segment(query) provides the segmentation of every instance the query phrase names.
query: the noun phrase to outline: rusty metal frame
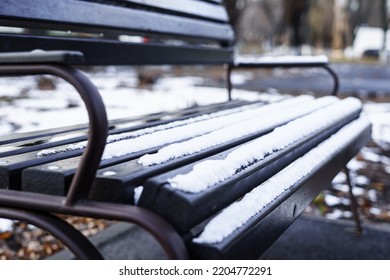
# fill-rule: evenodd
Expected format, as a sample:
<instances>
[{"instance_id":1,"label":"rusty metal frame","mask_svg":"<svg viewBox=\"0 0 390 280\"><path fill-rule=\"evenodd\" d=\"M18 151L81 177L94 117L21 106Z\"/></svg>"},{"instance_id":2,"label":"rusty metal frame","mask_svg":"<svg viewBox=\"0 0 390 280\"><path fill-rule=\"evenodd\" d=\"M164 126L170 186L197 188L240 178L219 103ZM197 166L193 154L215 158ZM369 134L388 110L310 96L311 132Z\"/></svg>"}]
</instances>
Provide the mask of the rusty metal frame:
<instances>
[{"instance_id":1,"label":"rusty metal frame","mask_svg":"<svg viewBox=\"0 0 390 280\"><path fill-rule=\"evenodd\" d=\"M1 211L0 216L11 217L18 217L26 221L31 221L36 223L56 234L66 244L70 245L73 251L81 258L97 258L96 252L89 248L83 248L81 242L67 240L68 234L58 234L65 227L59 224L57 219L48 218L50 213L66 214L112 220L120 220L135 223L150 232L162 246L168 258L173 259L188 259L188 253L183 240L173 227L160 217L143 208L121 204L113 204L90 201L86 199L93 182L105 146L108 129L108 125L105 107L98 91L91 81L80 71L70 66L58 63L36 63L24 64L16 64L0 65L0 76L16 76L49 74L62 78L74 86L80 95L86 106L89 118L89 134L88 143L66 197L62 197L9 190L0 190L0 206L9 208L6 212ZM69 234L74 231L66 229ZM29 211L28 215L21 211ZM83 254L84 249L88 253Z\"/></svg>"},{"instance_id":2,"label":"rusty metal frame","mask_svg":"<svg viewBox=\"0 0 390 280\"><path fill-rule=\"evenodd\" d=\"M275 64L269 63L264 64L253 62L255 63L241 64L225 64L226 74L226 84L228 95L228 101L232 100L232 96L231 94L233 86L231 80L231 74L234 69L239 68L273 68L277 67L284 68L322 68L328 72L333 80L333 87L331 93L332 96L337 96L339 89L339 79L337 75L333 69L327 64L319 63L288 63L290 64L276 63Z\"/></svg>"},{"instance_id":3,"label":"rusty metal frame","mask_svg":"<svg viewBox=\"0 0 390 280\"><path fill-rule=\"evenodd\" d=\"M57 213L103 219L112 220L117 220L134 223L151 233L160 244L164 250L169 259L188 259L188 253L183 240L173 227L160 217L144 208L131 205L109 203L86 200L80 200L69 206L63 204L63 197L34 193L30 193L11 190L0 190L0 205L7 207L11 207L15 209L21 209L29 211L35 211L49 213Z\"/></svg>"}]
</instances>

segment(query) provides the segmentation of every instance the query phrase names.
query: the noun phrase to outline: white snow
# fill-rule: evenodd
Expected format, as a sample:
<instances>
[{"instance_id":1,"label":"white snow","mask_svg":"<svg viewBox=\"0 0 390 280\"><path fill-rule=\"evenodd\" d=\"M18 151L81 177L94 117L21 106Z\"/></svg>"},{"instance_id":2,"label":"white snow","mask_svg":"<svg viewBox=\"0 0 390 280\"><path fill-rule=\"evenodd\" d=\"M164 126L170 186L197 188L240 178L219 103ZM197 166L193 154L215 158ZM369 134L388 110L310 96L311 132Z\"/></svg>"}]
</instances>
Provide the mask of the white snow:
<instances>
[{"instance_id":1,"label":"white snow","mask_svg":"<svg viewBox=\"0 0 390 280\"><path fill-rule=\"evenodd\" d=\"M222 110L218 112L214 113L204 114L199 116L177 121L170 122L166 124L159 125L124 133L115 134L107 136L107 143L111 143L126 139L138 137L143 135L150 134L155 132L164 130L185 125L218 117L237 113L242 111L254 109L260 105L258 104L251 104L253 105L248 105L237 108ZM87 141L83 141L75 144L70 144L64 147L60 148L50 149L46 149L38 152L37 155L39 157L43 157L48 155L77 150L83 149L87 146ZM133 123L134 125L137 123Z\"/></svg>"},{"instance_id":2,"label":"white snow","mask_svg":"<svg viewBox=\"0 0 390 280\"><path fill-rule=\"evenodd\" d=\"M279 55L277 56L240 56L236 57L235 62L236 64L241 63L271 63L269 64L276 63L284 63L288 64L299 63L328 63L329 61L328 57L324 55L318 55L314 56L306 55L299 56L293 55Z\"/></svg>"},{"instance_id":3,"label":"white snow","mask_svg":"<svg viewBox=\"0 0 390 280\"><path fill-rule=\"evenodd\" d=\"M332 189L342 192L347 193L349 192L349 186L346 184L332 184ZM365 191L364 188L358 187L353 187L353 189L352 190L354 195L359 196L363 195Z\"/></svg>"},{"instance_id":4,"label":"white snow","mask_svg":"<svg viewBox=\"0 0 390 280\"><path fill-rule=\"evenodd\" d=\"M212 132L226 126L243 122L254 117L268 113L274 110L287 108L313 99L309 96L300 96L302 97L291 99L270 105L262 106L245 106L239 110L230 114L213 114L213 117L201 117L196 121L188 123L184 125L180 125L169 128L170 124L164 126L165 129L156 129L153 133L143 134L147 129L140 132L135 132L134 135L138 133L141 136L107 144L103 155L101 159L109 159L140 151L174 142L183 140ZM54 150L45 150L39 152L38 155L41 156L57 152ZM66 149L76 149L80 146L70 145Z\"/></svg>"},{"instance_id":5,"label":"white snow","mask_svg":"<svg viewBox=\"0 0 390 280\"><path fill-rule=\"evenodd\" d=\"M373 152L366 148L366 149L363 148L360 152L363 158L366 160L377 163L381 161L381 156L376 153Z\"/></svg>"},{"instance_id":6,"label":"white snow","mask_svg":"<svg viewBox=\"0 0 390 280\"><path fill-rule=\"evenodd\" d=\"M358 185L365 186L370 184L370 179L365 176L361 175L357 175L359 176L354 176L352 179L354 183Z\"/></svg>"},{"instance_id":7,"label":"white snow","mask_svg":"<svg viewBox=\"0 0 390 280\"><path fill-rule=\"evenodd\" d=\"M334 103L337 99L333 97L325 97L310 102L306 102L301 105L297 100L289 100L280 103L262 107L259 111L259 115L255 118L249 119L235 124L229 125L200 136L179 143L175 143L160 149L157 153L144 155L139 160L140 164L147 166L164 163L187 155L193 154L212 147L243 137L252 133L262 131L284 123L298 117ZM268 121L263 121L265 116Z\"/></svg>"},{"instance_id":8,"label":"white snow","mask_svg":"<svg viewBox=\"0 0 390 280\"><path fill-rule=\"evenodd\" d=\"M178 141L180 141L198 136L204 134L209 133L220 128L247 120L259 115L264 111L262 105L261 107L249 109L238 113L226 115L189 124L159 131L131 139L116 142L106 145L105 150L101 159L109 159L136 152ZM304 96L297 101L288 100L287 103L292 104L289 102L302 102L311 98ZM282 105L276 103L275 106L283 106L284 102ZM272 106L272 104L267 106Z\"/></svg>"},{"instance_id":9,"label":"white snow","mask_svg":"<svg viewBox=\"0 0 390 280\"><path fill-rule=\"evenodd\" d=\"M352 191L355 196L360 196L364 194L365 190L364 188L358 187L353 187Z\"/></svg>"},{"instance_id":10,"label":"white snow","mask_svg":"<svg viewBox=\"0 0 390 280\"><path fill-rule=\"evenodd\" d=\"M345 182L347 178L346 174L343 172L339 172L333 180L332 183L335 184L341 184Z\"/></svg>"},{"instance_id":11,"label":"white snow","mask_svg":"<svg viewBox=\"0 0 390 280\"><path fill-rule=\"evenodd\" d=\"M357 170L366 168L367 164L365 162L357 160L358 159L354 158L347 164L348 169L351 171L357 171Z\"/></svg>"},{"instance_id":12,"label":"white snow","mask_svg":"<svg viewBox=\"0 0 390 280\"><path fill-rule=\"evenodd\" d=\"M265 182L248 193L241 199L228 206L207 223L203 231L198 237L193 239L194 242L199 243L214 244L222 241L236 230L244 225L250 219L287 190L293 186L314 170L318 165L324 163L340 150L344 146L348 143L348 139L355 136L368 126L369 122L366 118L362 117L356 120L344 127L335 134L275 175Z\"/></svg>"},{"instance_id":13,"label":"white snow","mask_svg":"<svg viewBox=\"0 0 390 280\"><path fill-rule=\"evenodd\" d=\"M144 188L143 186L139 186L135 188L134 191L134 204L137 205L138 203Z\"/></svg>"},{"instance_id":14,"label":"white snow","mask_svg":"<svg viewBox=\"0 0 390 280\"><path fill-rule=\"evenodd\" d=\"M194 165L192 170L186 174L179 174L168 180L172 188L192 193L201 192L208 188L233 176L240 168L249 166L254 163L261 160L277 151L287 148L288 146L333 124L338 122L346 116L361 108L361 102L354 98L347 98L305 116L301 117L275 129L274 131L255 140L243 145L229 153L225 159L215 160L206 160Z\"/></svg>"},{"instance_id":15,"label":"white snow","mask_svg":"<svg viewBox=\"0 0 390 280\"><path fill-rule=\"evenodd\" d=\"M343 211L342 211L338 209L335 209L331 212L326 214L325 216L326 218L336 220L341 218L342 216L343 218Z\"/></svg>"},{"instance_id":16,"label":"white snow","mask_svg":"<svg viewBox=\"0 0 390 280\"><path fill-rule=\"evenodd\" d=\"M374 215L378 215L382 214L382 210L378 208L374 207L371 207L369 210L370 213Z\"/></svg>"},{"instance_id":17,"label":"white snow","mask_svg":"<svg viewBox=\"0 0 390 280\"><path fill-rule=\"evenodd\" d=\"M333 195L327 194L326 194L324 198L325 204L330 207L331 207L341 204L341 198Z\"/></svg>"},{"instance_id":18,"label":"white snow","mask_svg":"<svg viewBox=\"0 0 390 280\"><path fill-rule=\"evenodd\" d=\"M11 230L13 225L13 221L12 220L0 218L0 233L2 232L6 232Z\"/></svg>"},{"instance_id":19,"label":"white snow","mask_svg":"<svg viewBox=\"0 0 390 280\"><path fill-rule=\"evenodd\" d=\"M371 189L367 191L368 198L372 201L377 201L377 193L375 189Z\"/></svg>"},{"instance_id":20,"label":"white snow","mask_svg":"<svg viewBox=\"0 0 390 280\"><path fill-rule=\"evenodd\" d=\"M119 118L142 115L164 111L171 111L190 107L196 105L204 105L227 101L226 89L195 86L196 78L192 77L164 78L151 89L136 89L137 77L135 71L127 67L120 67L116 68L108 67L105 71L87 74L98 88L106 106L108 116L110 120ZM56 90L40 91L32 87L36 84L35 77L27 77L15 78L0 79L0 97L7 99L18 97L17 101L11 103L0 101L1 110L2 134L7 134L11 132L25 132L77 124L88 122L87 114L81 99L75 90L68 84L60 79L56 80ZM247 100L257 100L261 98L265 101L270 94L266 94L262 97L256 92L235 89L232 97ZM42 110L38 111L32 105L37 103ZM71 108L64 108L64 104L72 105ZM6 123L12 124L9 130L6 126Z\"/></svg>"}]
</instances>

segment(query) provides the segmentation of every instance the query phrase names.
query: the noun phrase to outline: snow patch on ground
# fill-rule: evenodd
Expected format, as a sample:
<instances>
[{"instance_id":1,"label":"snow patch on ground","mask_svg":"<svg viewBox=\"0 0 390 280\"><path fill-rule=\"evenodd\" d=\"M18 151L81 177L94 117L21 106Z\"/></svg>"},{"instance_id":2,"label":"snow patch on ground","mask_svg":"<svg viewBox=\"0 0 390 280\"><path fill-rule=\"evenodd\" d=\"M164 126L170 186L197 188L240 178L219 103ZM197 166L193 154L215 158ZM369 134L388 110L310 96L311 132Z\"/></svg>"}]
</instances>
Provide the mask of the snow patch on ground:
<instances>
[{"instance_id":1,"label":"snow patch on ground","mask_svg":"<svg viewBox=\"0 0 390 280\"><path fill-rule=\"evenodd\" d=\"M11 230L13 225L13 221L12 220L0 218L0 233L2 232L6 232Z\"/></svg>"}]
</instances>

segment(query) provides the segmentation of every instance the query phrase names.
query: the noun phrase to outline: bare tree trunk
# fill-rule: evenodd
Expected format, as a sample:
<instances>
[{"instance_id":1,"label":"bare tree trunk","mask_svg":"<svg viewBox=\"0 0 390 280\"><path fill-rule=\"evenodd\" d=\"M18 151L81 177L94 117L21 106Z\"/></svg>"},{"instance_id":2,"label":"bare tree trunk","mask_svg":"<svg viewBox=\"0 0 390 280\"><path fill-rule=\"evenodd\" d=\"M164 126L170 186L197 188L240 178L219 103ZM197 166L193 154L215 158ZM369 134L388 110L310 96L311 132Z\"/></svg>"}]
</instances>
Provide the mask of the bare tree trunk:
<instances>
[{"instance_id":1,"label":"bare tree trunk","mask_svg":"<svg viewBox=\"0 0 390 280\"><path fill-rule=\"evenodd\" d=\"M295 48L300 54L300 48L303 42L301 31L302 25L302 20L308 7L308 0L284 0L285 10L285 17L287 22L290 27L292 32L290 41L293 48Z\"/></svg>"},{"instance_id":2,"label":"bare tree trunk","mask_svg":"<svg viewBox=\"0 0 390 280\"><path fill-rule=\"evenodd\" d=\"M237 1L240 1L238 0L226 0L224 1L230 20L231 23L234 27L235 29L236 25L240 10L237 8Z\"/></svg>"}]
</instances>

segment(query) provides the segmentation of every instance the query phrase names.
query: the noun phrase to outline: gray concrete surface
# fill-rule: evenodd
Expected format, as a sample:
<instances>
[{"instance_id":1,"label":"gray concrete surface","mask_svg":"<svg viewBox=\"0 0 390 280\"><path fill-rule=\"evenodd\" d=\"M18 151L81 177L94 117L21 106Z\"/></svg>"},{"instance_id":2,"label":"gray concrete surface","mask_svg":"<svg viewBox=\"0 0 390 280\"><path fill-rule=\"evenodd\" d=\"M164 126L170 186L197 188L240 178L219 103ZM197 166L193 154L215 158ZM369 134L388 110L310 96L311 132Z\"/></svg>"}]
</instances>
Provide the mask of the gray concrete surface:
<instances>
[{"instance_id":1,"label":"gray concrete surface","mask_svg":"<svg viewBox=\"0 0 390 280\"><path fill-rule=\"evenodd\" d=\"M289 228L259 259L286 260L291 260L295 259L302 260L369 260L373 259L380 260L390 260L390 225L363 225L364 230L362 236L356 237L354 231L354 223L347 221L334 221L322 218L304 216L304 214L294 222ZM110 227L90 240L98 247L102 254L107 259L121 260L126 259L164 259L165 257L161 248L151 235L136 226L129 224L120 223ZM65 250L49 258L52 259L70 259L74 257Z\"/></svg>"},{"instance_id":2,"label":"gray concrete surface","mask_svg":"<svg viewBox=\"0 0 390 280\"><path fill-rule=\"evenodd\" d=\"M390 260L390 225L363 225L363 234L359 237L356 236L354 223L346 221L334 221L321 218L316 218L304 216L298 219L261 257L261 259L288 260L354 260L368 260L377 259Z\"/></svg>"}]
</instances>

